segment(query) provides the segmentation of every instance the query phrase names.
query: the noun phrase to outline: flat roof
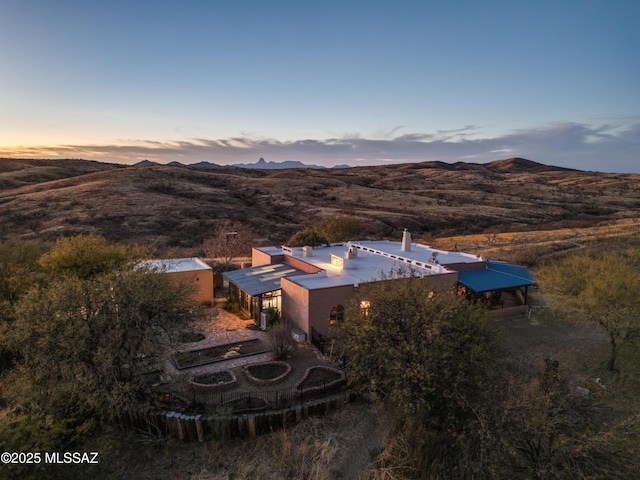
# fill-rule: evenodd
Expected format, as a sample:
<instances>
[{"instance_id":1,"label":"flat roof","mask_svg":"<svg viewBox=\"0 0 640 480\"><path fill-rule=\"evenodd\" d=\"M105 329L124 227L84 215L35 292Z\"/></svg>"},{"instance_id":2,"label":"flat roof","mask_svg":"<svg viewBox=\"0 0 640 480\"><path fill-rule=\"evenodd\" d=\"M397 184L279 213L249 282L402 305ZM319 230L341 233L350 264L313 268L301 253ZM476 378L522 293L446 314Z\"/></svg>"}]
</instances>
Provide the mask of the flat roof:
<instances>
[{"instance_id":1,"label":"flat roof","mask_svg":"<svg viewBox=\"0 0 640 480\"><path fill-rule=\"evenodd\" d=\"M171 273L191 271L202 270L212 270L212 267L208 265L195 256L190 258L167 259L157 260L150 260L139 262L138 265L160 270L164 272Z\"/></svg>"},{"instance_id":2,"label":"flat roof","mask_svg":"<svg viewBox=\"0 0 640 480\"><path fill-rule=\"evenodd\" d=\"M341 243L317 247L260 247L255 249L273 256L283 255L292 257L321 269L319 273L311 274L302 272L286 275L288 279L308 289L314 289L357 284L377 281L404 266L412 269L416 274L424 276L446 274L457 272L459 282L475 292L480 292L533 285L534 279L526 267L502 262L487 260L480 256L462 252L454 252L437 249L421 244L411 243L408 251L402 251L402 242L385 241L358 241ZM481 264L481 268L468 270L456 268L462 264ZM355 250L355 256L346 255L349 249Z\"/></svg>"},{"instance_id":3,"label":"flat roof","mask_svg":"<svg viewBox=\"0 0 640 480\"><path fill-rule=\"evenodd\" d=\"M324 288L335 286L354 285L379 280L402 267L409 267L422 276L452 273L443 263L470 263L483 262L484 258L460 252L449 252L435 249L419 244L411 244L411 251L402 251L400 242L382 241L359 241L316 247L311 250L311 256L305 256L303 247L261 247L256 249L271 255L284 254L320 268L321 272L314 274L302 273L298 275L287 275L288 279L309 289ZM351 246L356 252L355 258L348 258L347 252Z\"/></svg>"},{"instance_id":4,"label":"flat roof","mask_svg":"<svg viewBox=\"0 0 640 480\"><path fill-rule=\"evenodd\" d=\"M465 271L458 272L458 282L472 291L476 293L514 288L533 285L535 282L530 272L526 267L503 262L488 260L485 269Z\"/></svg>"},{"instance_id":5,"label":"flat roof","mask_svg":"<svg viewBox=\"0 0 640 480\"><path fill-rule=\"evenodd\" d=\"M475 263L485 261L483 257L467 253L447 251L433 248L426 245L415 243L411 243L409 251L402 251L402 243L390 241L358 241L356 242L349 242L363 249L370 249L413 260L415 262L428 262L430 258L435 258L438 264L442 265L464 263Z\"/></svg>"}]
</instances>

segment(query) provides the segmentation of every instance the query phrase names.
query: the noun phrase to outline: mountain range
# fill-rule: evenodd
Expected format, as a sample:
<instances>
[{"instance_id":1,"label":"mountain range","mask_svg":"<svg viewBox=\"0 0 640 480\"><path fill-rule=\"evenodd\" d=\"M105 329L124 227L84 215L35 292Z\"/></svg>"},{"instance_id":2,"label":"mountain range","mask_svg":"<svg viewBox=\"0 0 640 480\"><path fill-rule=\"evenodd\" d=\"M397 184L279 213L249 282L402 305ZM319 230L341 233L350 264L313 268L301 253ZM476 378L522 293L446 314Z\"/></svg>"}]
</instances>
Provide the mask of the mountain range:
<instances>
[{"instance_id":1,"label":"mountain range","mask_svg":"<svg viewBox=\"0 0 640 480\"><path fill-rule=\"evenodd\" d=\"M261 157L256 163L243 163L227 165L221 165L205 161L195 163L186 165L176 161L168 163L168 165L175 166L186 166L200 168L222 168L226 167L267 169L280 169L301 168L324 169L328 167L316 165L309 165L299 161L286 161L280 162L266 161ZM159 163L147 160L143 160L133 165L136 166L145 166L160 165ZM340 164L331 168L350 168L350 166L345 164Z\"/></svg>"},{"instance_id":2,"label":"mountain range","mask_svg":"<svg viewBox=\"0 0 640 480\"><path fill-rule=\"evenodd\" d=\"M151 245L163 250L179 248L189 253L198 254L197 248L219 222L239 221L253 226L259 242L279 245L296 232L327 216L350 215L361 220L363 238L398 238L402 229L409 228L416 239L501 231L524 231L591 226L640 217L640 175L587 172L550 166L520 158L510 158L485 164L430 162L361 167L323 169L305 168L271 169L183 165L155 165L129 166L74 159L64 160L0 159L0 240L14 238L35 238L50 241L62 235L95 232L110 240Z\"/></svg>"}]
</instances>

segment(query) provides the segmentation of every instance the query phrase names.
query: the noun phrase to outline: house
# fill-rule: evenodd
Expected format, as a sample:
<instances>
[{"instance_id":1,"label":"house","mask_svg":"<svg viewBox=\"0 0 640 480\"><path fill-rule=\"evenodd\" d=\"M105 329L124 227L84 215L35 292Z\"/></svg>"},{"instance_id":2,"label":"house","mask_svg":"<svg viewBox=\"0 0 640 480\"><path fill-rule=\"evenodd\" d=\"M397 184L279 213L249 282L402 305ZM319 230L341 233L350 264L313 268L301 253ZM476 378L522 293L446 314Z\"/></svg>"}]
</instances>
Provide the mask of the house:
<instances>
[{"instance_id":1,"label":"house","mask_svg":"<svg viewBox=\"0 0 640 480\"><path fill-rule=\"evenodd\" d=\"M158 270L169 275L174 282L191 285L194 289L193 300L199 303L209 305L213 305L214 299L214 289L213 268L198 258L193 257L191 258L185 258L142 261L139 265Z\"/></svg>"},{"instance_id":2,"label":"house","mask_svg":"<svg viewBox=\"0 0 640 480\"><path fill-rule=\"evenodd\" d=\"M525 267L489 260L473 254L440 250L412 242L410 233L405 229L401 241L363 241L340 243L322 247L260 247L252 249L252 267L223 274L230 284L229 297L238 301L241 307L259 324L261 312L268 307L278 308L283 317L311 338L330 335L331 325L342 319L345 306L359 287L365 283L383 281L394 282L387 275L404 265L408 267L436 289L450 288L470 297L484 300L493 307L508 308L507 296L513 304L522 310L526 304L528 287L534 284L533 278Z\"/></svg>"}]
</instances>

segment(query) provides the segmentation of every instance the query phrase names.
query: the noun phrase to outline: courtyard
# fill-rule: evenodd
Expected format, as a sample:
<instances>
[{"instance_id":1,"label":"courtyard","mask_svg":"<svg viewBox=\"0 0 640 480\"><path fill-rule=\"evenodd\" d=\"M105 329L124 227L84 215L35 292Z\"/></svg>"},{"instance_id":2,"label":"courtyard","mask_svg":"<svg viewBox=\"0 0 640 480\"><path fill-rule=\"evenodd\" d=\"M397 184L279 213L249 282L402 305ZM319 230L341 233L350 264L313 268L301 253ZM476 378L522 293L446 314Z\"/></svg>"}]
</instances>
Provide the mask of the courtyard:
<instances>
[{"instance_id":1,"label":"courtyard","mask_svg":"<svg viewBox=\"0 0 640 480\"><path fill-rule=\"evenodd\" d=\"M283 378L274 383L257 384L251 380L242 368L251 365L264 364L273 360L270 343L269 333L256 328L253 320L242 318L226 310L224 299L218 299L214 306L206 309L204 314L182 337L191 337L196 341L176 343L164 360L159 390L168 393L173 408L198 408L207 412L213 412L219 404L250 396L258 396L266 399L286 397L292 400L296 395L295 389L300 387L300 382L305 379L310 380L317 377L318 367L330 371L337 365L326 359L310 342L300 342L293 351L291 357L284 360L290 367L289 373ZM223 355L209 361L204 360L192 367L181 365L175 358L185 359L185 355L201 352L208 352L225 349L232 355ZM234 382L218 387L212 384L210 390L204 392L194 387L194 379L211 378L221 378L225 375L230 376ZM242 354L243 350L248 347L250 353Z\"/></svg>"}]
</instances>

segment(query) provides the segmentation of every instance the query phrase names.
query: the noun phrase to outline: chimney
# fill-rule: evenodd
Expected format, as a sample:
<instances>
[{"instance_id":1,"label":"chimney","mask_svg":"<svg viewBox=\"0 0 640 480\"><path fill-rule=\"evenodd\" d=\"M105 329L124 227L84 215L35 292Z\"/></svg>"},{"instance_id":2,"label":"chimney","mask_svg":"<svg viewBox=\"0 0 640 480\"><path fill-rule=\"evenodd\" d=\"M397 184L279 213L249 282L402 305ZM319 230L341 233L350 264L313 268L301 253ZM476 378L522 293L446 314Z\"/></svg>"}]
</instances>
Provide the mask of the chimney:
<instances>
[{"instance_id":1,"label":"chimney","mask_svg":"<svg viewBox=\"0 0 640 480\"><path fill-rule=\"evenodd\" d=\"M311 246L305 246L302 248L303 256L304 257L312 257L313 255L313 247Z\"/></svg>"},{"instance_id":2,"label":"chimney","mask_svg":"<svg viewBox=\"0 0 640 480\"><path fill-rule=\"evenodd\" d=\"M407 228L405 228L403 232L401 251L410 251L411 249L411 235Z\"/></svg>"},{"instance_id":3,"label":"chimney","mask_svg":"<svg viewBox=\"0 0 640 480\"><path fill-rule=\"evenodd\" d=\"M348 259L352 259L357 258L357 249L355 246L351 245L348 248L347 252L345 254L345 258Z\"/></svg>"}]
</instances>

